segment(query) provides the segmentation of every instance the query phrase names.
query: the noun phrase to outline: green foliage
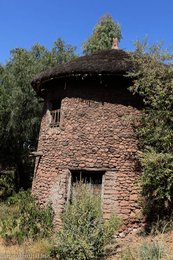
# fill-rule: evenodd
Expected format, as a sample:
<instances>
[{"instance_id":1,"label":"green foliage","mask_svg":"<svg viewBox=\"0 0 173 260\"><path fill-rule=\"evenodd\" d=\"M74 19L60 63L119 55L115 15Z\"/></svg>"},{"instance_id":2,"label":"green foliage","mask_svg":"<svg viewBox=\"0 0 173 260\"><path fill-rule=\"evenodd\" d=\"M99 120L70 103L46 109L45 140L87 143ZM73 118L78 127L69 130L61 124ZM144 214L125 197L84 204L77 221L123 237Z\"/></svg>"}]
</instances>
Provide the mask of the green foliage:
<instances>
[{"instance_id":1,"label":"green foliage","mask_svg":"<svg viewBox=\"0 0 173 260\"><path fill-rule=\"evenodd\" d=\"M117 38L119 42L120 41L122 37L120 26L120 24L116 22L115 23L110 15L106 15L102 17L101 18L100 20L94 29L93 32L92 36L88 38L88 39L83 45L83 50L84 54L90 54L94 52L107 49L111 49L113 41L113 38Z\"/></svg>"},{"instance_id":2,"label":"green foliage","mask_svg":"<svg viewBox=\"0 0 173 260\"><path fill-rule=\"evenodd\" d=\"M50 207L41 209L36 203L35 199L31 196L30 191L20 191L19 193L9 198L6 205L1 206L1 210L3 206L3 212L1 212L0 223L0 234L4 240L8 243L14 243L12 244L21 243L28 238L33 240L47 237L51 235L53 227L52 221L53 219L53 215L52 211Z\"/></svg>"},{"instance_id":3,"label":"green foliage","mask_svg":"<svg viewBox=\"0 0 173 260\"><path fill-rule=\"evenodd\" d=\"M139 259L142 260L159 260L163 259L163 256L165 256L165 252L164 248L162 244L156 240L152 241L154 242L147 243L147 242L142 245L139 249Z\"/></svg>"},{"instance_id":4,"label":"green foliage","mask_svg":"<svg viewBox=\"0 0 173 260\"><path fill-rule=\"evenodd\" d=\"M134 66L133 71L129 72L129 76L134 78L134 84L130 88L133 93L142 95L145 107L143 112L143 118L140 129L138 129L138 133L141 144L141 148L143 151L143 157L141 161L143 169L142 182L141 181L142 189L142 193L146 198L144 207L148 218L152 221L157 221L157 219L165 218L166 215L172 214L173 206L173 154L172 156L173 148L173 66L172 61L173 55L167 50L163 50L161 44L148 47L146 42L143 43L137 42L135 54L130 55Z\"/></svg>"},{"instance_id":5,"label":"green foliage","mask_svg":"<svg viewBox=\"0 0 173 260\"><path fill-rule=\"evenodd\" d=\"M153 215L157 220L157 216L158 212L162 212L163 216L164 215L166 211L168 213L172 213L172 209L173 189L173 155L168 153L158 153L153 150L154 151L150 151L146 152L142 160L142 164L145 171L142 177L142 181L143 189L142 193L147 199L147 208L145 208L145 210L150 212L152 211L154 215Z\"/></svg>"},{"instance_id":6,"label":"green foliage","mask_svg":"<svg viewBox=\"0 0 173 260\"><path fill-rule=\"evenodd\" d=\"M35 95L35 93L31 86L31 81L34 76L43 70L68 61L75 57L74 48L66 44L59 38L54 44L51 50L49 51L43 46L36 44L29 50L18 48L11 51L11 58L4 66L0 66L0 141L0 162L4 168L13 167L16 173L16 179L18 182L19 187L28 188L27 179L30 174L29 169L33 167L33 162L27 158L31 150L36 149L38 136L39 127L41 116L41 105Z\"/></svg>"},{"instance_id":7,"label":"green foliage","mask_svg":"<svg viewBox=\"0 0 173 260\"><path fill-rule=\"evenodd\" d=\"M54 248L52 253L59 259L64 259L68 260L73 259L83 260L88 259L96 259L104 253L105 246L110 243L114 231L118 228L120 223L118 219L114 217L109 221L103 221L101 211L100 199L99 196L93 195L90 189L85 185L79 185L76 189L76 191L73 197L72 203L67 203L65 212L62 215L62 228L57 235Z\"/></svg>"},{"instance_id":8,"label":"green foliage","mask_svg":"<svg viewBox=\"0 0 173 260\"><path fill-rule=\"evenodd\" d=\"M0 201L5 200L7 198L12 195L12 194L15 190L15 181L14 172L13 170L9 171L10 170L6 171L0 172Z\"/></svg>"}]
</instances>

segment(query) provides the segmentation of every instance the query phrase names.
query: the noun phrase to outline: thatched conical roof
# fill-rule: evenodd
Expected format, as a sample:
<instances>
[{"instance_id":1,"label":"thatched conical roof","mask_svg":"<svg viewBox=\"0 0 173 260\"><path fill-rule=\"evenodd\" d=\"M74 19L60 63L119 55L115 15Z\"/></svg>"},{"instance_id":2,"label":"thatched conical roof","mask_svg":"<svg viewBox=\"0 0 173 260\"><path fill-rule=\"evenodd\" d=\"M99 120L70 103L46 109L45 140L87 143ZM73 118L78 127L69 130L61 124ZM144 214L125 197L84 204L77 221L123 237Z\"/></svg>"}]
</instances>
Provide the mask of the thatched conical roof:
<instances>
[{"instance_id":1,"label":"thatched conical roof","mask_svg":"<svg viewBox=\"0 0 173 260\"><path fill-rule=\"evenodd\" d=\"M77 58L76 59L65 64L58 65L51 69L45 71L35 76L31 83L35 91L39 91L44 83L54 80L70 77L82 77L87 75L91 76L98 75L122 75L126 73L130 68L131 64L128 53L122 50L115 50L106 50L95 53Z\"/></svg>"}]
</instances>

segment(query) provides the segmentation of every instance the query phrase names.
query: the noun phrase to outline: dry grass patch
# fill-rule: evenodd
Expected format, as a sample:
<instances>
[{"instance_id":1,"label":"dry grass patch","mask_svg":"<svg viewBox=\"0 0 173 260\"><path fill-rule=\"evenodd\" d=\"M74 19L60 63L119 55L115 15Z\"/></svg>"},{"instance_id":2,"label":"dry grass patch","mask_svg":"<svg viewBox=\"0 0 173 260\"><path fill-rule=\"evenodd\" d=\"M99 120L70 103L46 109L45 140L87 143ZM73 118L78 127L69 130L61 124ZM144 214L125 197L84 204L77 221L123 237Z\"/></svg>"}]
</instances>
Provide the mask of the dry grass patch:
<instances>
[{"instance_id":1,"label":"dry grass patch","mask_svg":"<svg viewBox=\"0 0 173 260\"><path fill-rule=\"evenodd\" d=\"M145 259L150 260L150 259L155 260L163 259L164 260L173 260L173 231L163 234L159 234L154 236L150 235L146 236L142 236L138 235L130 234L125 238L124 239L120 239L117 241L119 246L117 254L108 258L108 260L141 260ZM160 249L160 258L145 258L141 256L140 255L139 251L141 250L145 250L148 245L150 248L155 246L159 251Z\"/></svg>"},{"instance_id":2,"label":"dry grass patch","mask_svg":"<svg viewBox=\"0 0 173 260\"><path fill-rule=\"evenodd\" d=\"M38 241L30 242L25 242L21 245L13 245L7 246L1 238L0 240L0 258L4 260L8 259L13 260L24 260L29 259L36 260L49 258L48 255L48 254L50 247L50 243L48 240L44 239Z\"/></svg>"}]
</instances>

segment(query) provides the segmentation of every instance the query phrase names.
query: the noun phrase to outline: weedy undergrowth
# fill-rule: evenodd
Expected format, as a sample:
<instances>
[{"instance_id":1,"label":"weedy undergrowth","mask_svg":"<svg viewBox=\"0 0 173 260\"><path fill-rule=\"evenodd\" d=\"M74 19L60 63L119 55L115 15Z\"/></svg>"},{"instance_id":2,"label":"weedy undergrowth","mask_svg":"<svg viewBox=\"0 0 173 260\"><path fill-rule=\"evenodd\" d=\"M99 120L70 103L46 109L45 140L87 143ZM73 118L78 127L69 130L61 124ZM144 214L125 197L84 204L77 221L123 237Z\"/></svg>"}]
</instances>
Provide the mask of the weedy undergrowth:
<instances>
[{"instance_id":1,"label":"weedy undergrowth","mask_svg":"<svg viewBox=\"0 0 173 260\"><path fill-rule=\"evenodd\" d=\"M101 205L101 201L100 196L94 195L91 189L87 184L83 184L79 183L75 188L75 192L73 195L72 201L67 203L65 210L61 217L62 223L62 229L58 232L56 236L54 248L52 250L52 254L58 259L70 260L71 259L85 260L90 259L97 259L105 253L105 247L109 244L112 239L113 234L116 229L120 226L120 220L116 216L112 216L111 220L104 221L102 216Z\"/></svg>"},{"instance_id":2,"label":"weedy undergrowth","mask_svg":"<svg viewBox=\"0 0 173 260\"><path fill-rule=\"evenodd\" d=\"M0 223L0 234L6 243L19 244L28 239L34 240L44 238L49 236L52 234L53 226L52 222L53 218L53 213L51 207L43 208L43 209L38 206L35 199L31 194L30 191L20 191L19 193L14 195L15 196L10 197L5 205L0 205L5 209L5 213L1 214Z\"/></svg>"}]
</instances>

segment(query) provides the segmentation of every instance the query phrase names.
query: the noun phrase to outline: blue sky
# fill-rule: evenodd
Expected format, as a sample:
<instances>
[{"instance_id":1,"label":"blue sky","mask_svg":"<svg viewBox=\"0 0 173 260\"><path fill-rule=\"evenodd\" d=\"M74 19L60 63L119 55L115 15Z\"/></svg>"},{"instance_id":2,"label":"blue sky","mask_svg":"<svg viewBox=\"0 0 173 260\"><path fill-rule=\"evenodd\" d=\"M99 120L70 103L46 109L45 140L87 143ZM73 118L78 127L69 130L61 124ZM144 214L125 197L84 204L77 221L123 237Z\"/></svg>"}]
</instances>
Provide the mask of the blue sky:
<instances>
[{"instance_id":1,"label":"blue sky","mask_svg":"<svg viewBox=\"0 0 173 260\"><path fill-rule=\"evenodd\" d=\"M82 53L81 45L91 34L93 29L100 17L105 14L109 14L113 17L114 21L118 21L121 25L123 35L123 39L120 43L120 48L126 50L134 50L133 44L136 39L143 39L147 34L149 38L149 43L157 43L164 40L165 48L173 44L173 0L147 0L143 1L137 0L54 0L0 0L0 63L6 63L10 56L10 50L17 47L30 49L32 45L38 42L48 48L52 47L54 41L60 36L65 42L77 47L77 53Z\"/></svg>"}]
</instances>

